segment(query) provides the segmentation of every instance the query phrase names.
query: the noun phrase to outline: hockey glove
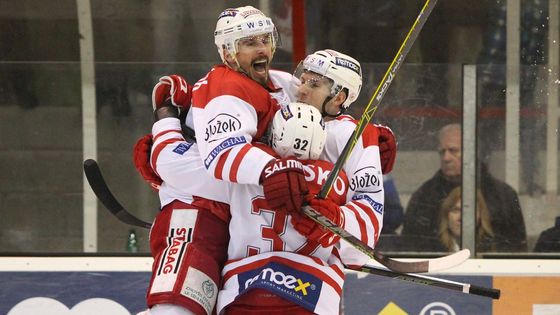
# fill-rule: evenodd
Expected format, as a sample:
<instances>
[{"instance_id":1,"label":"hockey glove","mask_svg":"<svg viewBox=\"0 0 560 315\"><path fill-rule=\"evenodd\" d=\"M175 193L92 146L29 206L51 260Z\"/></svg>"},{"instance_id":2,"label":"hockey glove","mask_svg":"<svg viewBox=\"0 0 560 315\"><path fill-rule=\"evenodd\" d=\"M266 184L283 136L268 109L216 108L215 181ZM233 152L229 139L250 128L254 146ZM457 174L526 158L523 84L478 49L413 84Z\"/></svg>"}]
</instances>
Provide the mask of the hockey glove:
<instances>
[{"instance_id":1,"label":"hockey glove","mask_svg":"<svg viewBox=\"0 0 560 315\"><path fill-rule=\"evenodd\" d=\"M293 216L291 221L295 229L301 234L307 237L307 239L320 243L324 248L335 244L340 240L339 236L333 233L306 216L300 215ZM308 199L309 205L311 207L340 227L344 227L344 222L345 218L341 208L332 201L312 198L314 199Z\"/></svg>"},{"instance_id":2,"label":"hockey glove","mask_svg":"<svg viewBox=\"0 0 560 315\"><path fill-rule=\"evenodd\" d=\"M303 204L304 198L308 191L302 164L301 162L291 157L286 158L271 160L265 167L261 175L260 180L263 187L265 198L272 209L280 211L284 211L288 213L299 212Z\"/></svg>"},{"instance_id":3,"label":"hockey glove","mask_svg":"<svg viewBox=\"0 0 560 315\"><path fill-rule=\"evenodd\" d=\"M133 151L133 161L136 168L140 174L155 190L159 190L160 185L162 184L162 180L153 170L150 164L150 158L151 148L153 144L152 134L147 134L138 140L134 146Z\"/></svg>"},{"instance_id":4,"label":"hockey glove","mask_svg":"<svg viewBox=\"0 0 560 315\"><path fill-rule=\"evenodd\" d=\"M188 111L191 105L192 86L188 84L184 78L178 75L170 75L168 76L164 76L160 78L158 83L154 86L152 94L152 103L154 111L164 106L168 106L172 105L177 107L184 111Z\"/></svg>"},{"instance_id":5,"label":"hockey glove","mask_svg":"<svg viewBox=\"0 0 560 315\"><path fill-rule=\"evenodd\" d=\"M393 168L396 158L397 150L397 146L396 139L394 134L390 128L386 126L378 124L373 125L378 128L379 133L378 142L379 146L382 171L383 174L387 174L391 172Z\"/></svg>"}]
</instances>

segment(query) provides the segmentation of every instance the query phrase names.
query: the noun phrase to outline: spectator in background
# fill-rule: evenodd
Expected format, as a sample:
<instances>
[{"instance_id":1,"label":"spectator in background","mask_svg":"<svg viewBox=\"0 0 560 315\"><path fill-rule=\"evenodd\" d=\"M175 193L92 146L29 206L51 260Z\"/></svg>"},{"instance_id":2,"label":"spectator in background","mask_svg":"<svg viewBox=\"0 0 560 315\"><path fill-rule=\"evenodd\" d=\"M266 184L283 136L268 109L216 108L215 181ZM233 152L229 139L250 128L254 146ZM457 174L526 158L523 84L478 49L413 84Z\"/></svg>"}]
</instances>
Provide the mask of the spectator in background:
<instances>
[{"instance_id":1,"label":"spectator in background","mask_svg":"<svg viewBox=\"0 0 560 315\"><path fill-rule=\"evenodd\" d=\"M440 205L445 198L453 189L461 184L461 171L462 167L461 160L462 153L461 132L461 126L455 123L444 126L439 133L439 140L440 168L433 177L423 184L412 196L407 207L402 234L412 239L419 240L423 238L434 238L438 236L439 222L438 218ZM495 237L499 242L496 247L496 251L509 252L527 251L526 233L524 221L517 193L508 185L492 176L485 165L481 163L478 175L478 186L481 190L486 201L490 215L491 223Z\"/></svg>"},{"instance_id":2,"label":"spectator in background","mask_svg":"<svg viewBox=\"0 0 560 315\"><path fill-rule=\"evenodd\" d=\"M404 210L400 200L399 193L397 190L393 177L388 174L383 176L384 182L384 205L385 211L384 211L382 235L390 234L395 235L396 233L396 229L402 224L404 216Z\"/></svg>"},{"instance_id":3,"label":"spectator in background","mask_svg":"<svg viewBox=\"0 0 560 315\"><path fill-rule=\"evenodd\" d=\"M542 232L539 237L535 246L534 251L537 252L560 252L560 215L555 220L555 226L548 229Z\"/></svg>"},{"instance_id":4,"label":"spectator in background","mask_svg":"<svg viewBox=\"0 0 560 315\"><path fill-rule=\"evenodd\" d=\"M461 240L462 218L461 191L461 187L457 185L443 201L440 208L439 229L439 235L440 243L446 251L455 252L460 249ZM494 235L490 220L490 215L483 195L481 191L477 189L476 204L476 246L477 252L483 252L494 251L495 247L493 243Z\"/></svg>"}]
</instances>

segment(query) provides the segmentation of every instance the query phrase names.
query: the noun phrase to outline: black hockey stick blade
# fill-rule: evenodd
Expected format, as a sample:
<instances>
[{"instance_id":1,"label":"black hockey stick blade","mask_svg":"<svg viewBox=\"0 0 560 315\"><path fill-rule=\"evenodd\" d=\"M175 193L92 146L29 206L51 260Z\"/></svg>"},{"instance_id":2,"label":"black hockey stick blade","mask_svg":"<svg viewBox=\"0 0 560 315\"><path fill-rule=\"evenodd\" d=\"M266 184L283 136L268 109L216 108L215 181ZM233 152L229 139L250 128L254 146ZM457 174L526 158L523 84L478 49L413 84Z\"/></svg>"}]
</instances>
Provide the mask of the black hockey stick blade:
<instances>
[{"instance_id":1,"label":"black hockey stick blade","mask_svg":"<svg viewBox=\"0 0 560 315\"><path fill-rule=\"evenodd\" d=\"M421 285L433 286L446 289L462 292L468 294L481 296L499 300L501 291L499 289L482 287L466 283L463 283L439 278L413 274L409 273L399 273L386 269L373 266L364 265L364 266L356 268L345 266L348 269L391 278L398 280L409 282Z\"/></svg>"},{"instance_id":2,"label":"black hockey stick blade","mask_svg":"<svg viewBox=\"0 0 560 315\"><path fill-rule=\"evenodd\" d=\"M122 222L131 225L149 229L152 224L139 219L128 212L117 200L111 192L104 178L96 161L92 159L86 159L83 164L84 172L90 186L97 197L106 208L110 212Z\"/></svg>"},{"instance_id":3,"label":"black hockey stick blade","mask_svg":"<svg viewBox=\"0 0 560 315\"><path fill-rule=\"evenodd\" d=\"M417 261L401 261L390 258L384 255L378 251L370 247L365 243L347 231L335 224L326 217L309 206L301 208L306 215L330 231L336 234L360 251L383 265L391 270L402 273L422 273L431 272L449 269L461 264L470 257L470 250L464 249L458 252L445 256L432 259L425 259Z\"/></svg>"}]
</instances>

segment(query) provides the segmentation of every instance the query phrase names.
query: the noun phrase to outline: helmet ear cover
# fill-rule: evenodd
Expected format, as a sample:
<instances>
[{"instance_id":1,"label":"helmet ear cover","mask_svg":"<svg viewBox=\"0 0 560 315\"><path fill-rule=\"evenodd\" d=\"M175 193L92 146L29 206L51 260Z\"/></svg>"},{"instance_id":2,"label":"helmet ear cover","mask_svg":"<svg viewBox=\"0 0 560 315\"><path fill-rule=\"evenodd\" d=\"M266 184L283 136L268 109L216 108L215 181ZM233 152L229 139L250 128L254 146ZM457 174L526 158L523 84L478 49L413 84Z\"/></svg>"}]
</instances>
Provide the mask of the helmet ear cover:
<instances>
[{"instance_id":1,"label":"helmet ear cover","mask_svg":"<svg viewBox=\"0 0 560 315\"><path fill-rule=\"evenodd\" d=\"M271 133L271 146L280 157L284 157L293 156L300 159L306 160L311 159L313 160L318 159L322 152L326 141L327 134L322 116L318 109L310 105L299 103L290 103L290 104L276 112L272 122Z\"/></svg>"}]
</instances>

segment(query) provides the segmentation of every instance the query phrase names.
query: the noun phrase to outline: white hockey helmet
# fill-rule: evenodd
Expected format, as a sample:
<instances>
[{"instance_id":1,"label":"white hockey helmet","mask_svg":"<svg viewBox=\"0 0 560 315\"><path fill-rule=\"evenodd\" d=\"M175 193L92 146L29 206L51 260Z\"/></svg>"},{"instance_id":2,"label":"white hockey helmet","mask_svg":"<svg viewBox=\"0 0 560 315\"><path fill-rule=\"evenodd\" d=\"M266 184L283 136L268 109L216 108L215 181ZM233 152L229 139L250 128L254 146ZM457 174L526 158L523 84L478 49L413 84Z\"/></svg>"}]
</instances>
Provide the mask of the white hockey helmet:
<instances>
[{"instance_id":1,"label":"white hockey helmet","mask_svg":"<svg viewBox=\"0 0 560 315\"><path fill-rule=\"evenodd\" d=\"M277 111L272 121L271 134L271 145L275 152L282 157L293 156L300 159L318 159L323 150L327 135L324 122L320 111L313 106L301 103L294 102Z\"/></svg>"},{"instance_id":2,"label":"white hockey helmet","mask_svg":"<svg viewBox=\"0 0 560 315\"><path fill-rule=\"evenodd\" d=\"M214 34L215 42L222 61L225 62L223 54L224 46L234 57L237 51L237 40L247 37L267 34L271 35L273 53L276 47L280 45L278 33L274 24L270 18L266 16L259 10L251 6L244 6L236 8L228 8L221 13L218 18Z\"/></svg>"},{"instance_id":3,"label":"white hockey helmet","mask_svg":"<svg viewBox=\"0 0 560 315\"><path fill-rule=\"evenodd\" d=\"M346 109L358 98L362 85L362 72L360 63L355 59L349 56L333 50L328 49L326 50L321 50L307 56L304 60L300 62L293 75L299 80L304 72L310 71L330 79L333 83L331 90L331 96L338 94L342 89L346 88L348 92L347 98L341 106Z\"/></svg>"}]
</instances>

